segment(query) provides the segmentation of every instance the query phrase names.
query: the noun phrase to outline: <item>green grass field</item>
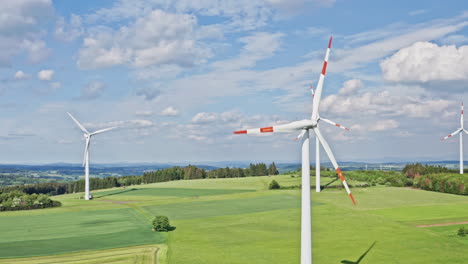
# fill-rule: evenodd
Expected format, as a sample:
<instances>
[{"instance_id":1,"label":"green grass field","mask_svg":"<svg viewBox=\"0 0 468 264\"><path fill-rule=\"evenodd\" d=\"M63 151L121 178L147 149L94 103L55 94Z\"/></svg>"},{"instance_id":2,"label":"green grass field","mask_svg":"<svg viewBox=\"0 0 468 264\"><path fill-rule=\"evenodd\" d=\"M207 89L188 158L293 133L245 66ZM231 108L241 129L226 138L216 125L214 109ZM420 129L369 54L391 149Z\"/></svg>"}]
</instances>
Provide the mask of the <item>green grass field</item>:
<instances>
[{"instance_id":1,"label":"green grass field","mask_svg":"<svg viewBox=\"0 0 468 264\"><path fill-rule=\"evenodd\" d=\"M63 203L63 207L38 210L0 213L0 263L166 263L175 264L198 263L203 264L218 263L299 263L300 251L300 189L266 190L269 183L273 178L283 186L294 186L300 184L300 178L283 175L271 177L253 177L237 179L212 179L170 182L92 192L97 199L86 201L77 199L80 194L58 196L54 197ZM343 189L326 189L321 193L312 192L313 246L314 263L334 264L347 263L468 263L468 256L465 252L468 241L468 237L457 237L458 222L468 221L468 197L403 188L377 186L368 188L352 189L358 205L354 207ZM158 214L167 215L176 229L168 233L156 233L151 231L151 219ZM440 223L455 223L449 226L418 227L418 225L431 225ZM340 183L324 177L322 183L334 185Z\"/></svg>"}]
</instances>

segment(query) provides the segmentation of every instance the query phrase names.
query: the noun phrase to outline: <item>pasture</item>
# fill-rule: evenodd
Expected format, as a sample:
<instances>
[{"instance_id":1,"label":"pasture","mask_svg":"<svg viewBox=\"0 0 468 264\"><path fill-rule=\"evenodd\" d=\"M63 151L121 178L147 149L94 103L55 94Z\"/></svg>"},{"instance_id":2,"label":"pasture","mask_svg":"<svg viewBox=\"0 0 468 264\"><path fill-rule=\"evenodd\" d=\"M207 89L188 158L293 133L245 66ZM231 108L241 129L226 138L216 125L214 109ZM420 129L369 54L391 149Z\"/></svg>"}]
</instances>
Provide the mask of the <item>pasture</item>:
<instances>
[{"instance_id":1,"label":"pasture","mask_svg":"<svg viewBox=\"0 0 468 264\"><path fill-rule=\"evenodd\" d=\"M300 189L270 190L266 188L273 178L283 186L295 186L300 184L300 178L287 175L267 177L252 177L236 179L210 179L161 183L127 187L93 192L95 199L91 201L78 200L79 194L56 196L64 205L60 208L0 213L0 263L101 263L198 263L203 264L218 263L299 263L300 251ZM468 221L468 197L403 188L377 186L366 188L354 188L353 192L358 204L354 207L343 189L326 189L321 193L312 192L313 252L314 263L373 263L465 263L468 259L465 250L468 238L455 235L460 225L421 227L417 226ZM160 214L168 216L175 230L167 233L156 233L151 231L151 219ZM321 184L340 185L339 181L324 177Z\"/></svg>"}]
</instances>

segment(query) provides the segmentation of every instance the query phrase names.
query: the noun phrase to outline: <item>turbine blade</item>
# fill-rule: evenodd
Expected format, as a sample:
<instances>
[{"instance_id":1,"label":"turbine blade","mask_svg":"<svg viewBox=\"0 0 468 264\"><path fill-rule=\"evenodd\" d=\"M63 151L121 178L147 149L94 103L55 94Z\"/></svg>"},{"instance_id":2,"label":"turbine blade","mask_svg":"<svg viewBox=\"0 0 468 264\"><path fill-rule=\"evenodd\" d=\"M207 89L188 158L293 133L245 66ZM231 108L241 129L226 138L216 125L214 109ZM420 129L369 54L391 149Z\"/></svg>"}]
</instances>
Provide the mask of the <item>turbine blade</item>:
<instances>
[{"instance_id":1,"label":"turbine blade","mask_svg":"<svg viewBox=\"0 0 468 264\"><path fill-rule=\"evenodd\" d=\"M90 138L88 136L86 139L85 148L83 161L82 166L84 167L86 163L86 160L89 149L90 142Z\"/></svg>"},{"instance_id":2,"label":"turbine blade","mask_svg":"<svg viewBox=\"0 0 468 264\"><path fill-rule=\"evenodd\" d=\"M84 133L89 134L89 133L83 125L70 113L68 111L67 113L76 124Z\"/></svg>"},{"instance_id":3,"label":"turbine blade","mask_svg":"<svg viewBox=\"0 0 468 264\"><path fill-rule=\"evenodd\" d=\"M456 135L462 131L464 130L461 128L457 130L451 134L443 138L442 140L445 140L449 138L454 136L455 135Z\"/></svg>"},{"instance_id":4,"label":"turbine blade","mask_svg":"<svg viewBox=\"0 0 468 264\"><path fill-rule=\"evenodd\" d=\"M345 130L347 131L351 130L350 129L343 126L330 120L324 118L320 118L320 120L335 126Z\"/></svg>"},{"instance_id":5,"label":"turbine blade","mask_svg":"<svg viewBox=\"0 0 468 264\"><path fill-rule=\"evenodd\" d=\"M295 139L294 141L296 141L302 138L303 138L304 134L305 136L306 130L303 130Z\"/></svg>"},{"instance_id":6,"label":"turbine blade","mask_svg":"<svg viewBox=\"0 0 468 264\"><path fill-rule=\"evenodd\" d=\"M468 131L464 129L463 130L467 135L468 133Z\"/></svg>"},{"instance_id":7,"label":"turbine blade","mask_svg":"<svg viewBox=\"0 0 468 264\"><path fill-rule=\"evenodd\" d=\"M267 127L259 128L248 129L235 131L232 133L237 134L256 134L265 133L276 132L274 133L283 132L292 132L303 129L304 126L303 121L297 121L290 123L286 124Z\"/></svg>"},{"instance_id":8,"label":"turbine blade","mask_svg":"<svg viewBox=\"0 0 468 264\"><path fill-rule=\"evenodd\" d=\"M117 128L115 127L109 127L111 128L107 128L99 130L98 130L90 134L90 135L94 135L108 131Z\"/></svg>"},{"instance_id":9,"label":"turbine blade","mask_svg":"<svg viewBox=\"0 0 468 264\"><path fill-rule=\"evenodd\" d=\"M319 113L318 115L320 101L323 87L323 84L325 76L330 52L332 43L332 37L330 37L330 38L327 50L325 56L322 70L317 86L313 100L313 109L311 119L313 120L317 120Z\"/></svg>"},{"instance_id":10,"label":"turbine blade","mask_svg":"<svg viewBox=\"0 0 468 264\"><path fill-rule=\"evenodd\" d=\"M322 146L327 154L336 171L337 172L340 179L354 205L356 205L356 202L352 194L344 177L337 163L333 153L324 137L322 135L320 131L317 127L314 127L313 129Z\"/></svg>"},{"instance_id":11,"label":"turbine blade","mask_svg":"<svg viewBox=\"0 0 468 264\"><path fill-rule=\"evenodd\" d=\"M315 92L312 85L310 85L310 90L313 98L314 96L315 98Z\"/></svg>"},{"instance_id":12,"label":"turbine blade","mask_svg":"<svg viewBox=\"0 0 468 264\"><path fill-rule=\"evenodd\" d=\"M461 127L463 130L464 126L464 105L462 101L461 106L461 121L460 119L461 123Z\"/></svg>"}]
</instances>

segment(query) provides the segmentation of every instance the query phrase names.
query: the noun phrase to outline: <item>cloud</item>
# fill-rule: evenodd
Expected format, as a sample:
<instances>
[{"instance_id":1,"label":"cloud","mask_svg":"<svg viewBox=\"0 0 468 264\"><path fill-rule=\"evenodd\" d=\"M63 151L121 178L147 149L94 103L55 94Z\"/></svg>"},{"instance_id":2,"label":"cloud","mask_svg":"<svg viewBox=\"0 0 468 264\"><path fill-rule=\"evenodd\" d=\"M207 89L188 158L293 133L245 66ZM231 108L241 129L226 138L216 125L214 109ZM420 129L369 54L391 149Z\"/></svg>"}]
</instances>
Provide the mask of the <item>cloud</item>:
<instances>
[{"instance_id":1,"label":"cloud","mask_svg":"<svg viewBox=\"0 0 468 264\"><path fill-rule=\"evenodd\" d=\"M226 123L240 121L242 117L239 113L235 112L225 112L221 113L209 112L200 112L195 115L192 119L192 123L196 124L200 124L221 123Z\"/></svg>"},{"instance_id":2,"label":"cloud","mask_svg":"<svg viewBox=\"0 0 468 264\"><path fill-rule=\"evenodd\" d=\"M50 82L50 87L54 90L60 89L62 86L63 85L59 82L52 82L51 84Z\"/></svg>"},{"instance_id":3,"label":"cloud","mask_svg":"<svg viewBox=\"0 0 468 264\"><path fill-rule=\"evenodd\" d=\"M148 87L144 88L141 88L137 90L136 91L136 95L139 96L143 96L145 100L150 101L158 97L161 93L161 90L160 92L159 87Z\"/></svg>"},{"instance_id":4,"label":"cloud","mask_svg":"<svg viewBox=\"0 0 468 264\"><path fill-rule=\"evenodd\" d=\"M42 38L44 34L40 27L46 24L48 20L53 17L54 9L51 0L23 0L19 1L11 0L2 1L2 6L0 10L0 66L5 66L10 64L13 57L24 52L28 53L29 61L35 63L45 58L49 55L50 51L46 46Z\"/></svg>"},{"instance_id":5,"label":"cloud","mask_svg":"<svg viewBox=\"0 0 468 264\"><path fill-rule=\"evenodd\" d=\"M154 112L152 111L139 111L135 112L135 115L139 116L148 117L154 115Z\"/></svg>"},{"instance_id":6,"label":"cloud","mask_svg":"<svg viewBox=\"0 0 468 264\"><path fill-rule=\"evenodd\" d=\"M83 99L95 99L101 96L104 91L106 86L103 82L97 81L90 81L86 86L82 88L80 98Z\"/></svg>"},{"instance_id":7,"label":"cloud","mask_svg":"<svg viewBox=\"0 0 468 264\"><path fill-rule=\"evenodd\" d=\"M397 25L391 25L387 28L379 29L348 36L344 38L347 42L354 44L366 43L370 43L352 48L350 47L345 50L339 50L335 49L332 53L331 58L332 62L329 68L331 72L345 72L351 69L358 69L367 63L372 62L387 56L418 41L421 42L435 40L458 31L468 26L468 20L467 22L468 13L464 13L454 18L442 20L438 20L412 25L399 24Z\"/></svg>"},{"instance_id":8,"label":"cloud","mask_svg":"<svg viewBox=\"0 0 468 264\"><path fill-rule=\"evenodd\" d=\"M153 121L144 119L134 119L130 120L123 120L107 122L95 123L86 123L82 124L89 130L87 131L93 131L97 130L111 127L115 127L119 129L136 129L138 130L151 128L155 126L155 124Z\"/></svg>"},{"instance_id":9,"label":"cloud","mask_svg":"<svg viewBox=\"0 0 468 264\"><path fill-rule=\"evenodd\" d=\"M361 80L357 79L353 79L345 82L344 81L343 87L339 90L339 94L344 96L353 94L354 93L360 89L362 89L364 86Z\"/></svg>"},{"instance_id":10,"label":"cloud","mask_svg":"<svg viewBox=\"0 0 468 264\"><path fill-rule=\"evenodd\" d=\"M427 118L437 115L450 107L453 102L448 100L440 99L427 99L427 91L417 86L398 86L382 87L378 90L372 91L365 91L362 83L350 94L344 93L343 90L348 90L350 81L346 81L338 93L323 98L320 105L321 112L339 116L355 116L355 113L360 113L360 117L392 117ZM350 80L354 83L358 83L358 80Z\"/></svg>"},{"instance_id":11,"label":"cloud","mask_svg":"<svg viewBox=\"0 0 468 264\"><path fill-rule=\"evenodd\" d=\"M249 0L227 1L202 1L180 0L173 1L157 0L150 1L142 0L120 0L115 3L113 7L100 9L87 17L91 22L102 21L109 23L126 19L145 16L149 11L147 10L157 9L172 10L176 13L185 13L196 14L200 16L207 16L212 17L217 16L227 20L224 24L225 31L252 30L262 26L266 26L268 21L274 16L276 8L281 8L279 1L276 6L263 0ZM295 3L301 0L294 0Z\"/></svg>"},{"instance_id":12,"label":"cloud","mask_svg":"<svg viewBox=\"0 0 468 264\"><path fill-rule=\"evenodd\" d=\"M212 64L212 67L218 70L226 71L229 70L234 70L244 68L249 68L255 66L257 61L270 57L280 48L281 44L281 38L285 35L281 33L256 32L248 36L242 37L238 41L244 44L244 45L240 53L235 58L216 62Z\"/></svg>"},{"instance_id":13,"label":"cloud","mask_svg":"<svg viewBox=\"0 0 468 264\"><path fill-rule=\"evenodd\" d=\"M180 113L181 112L177 109L171 106L170 106L166 108L161 112L162 117L163 116L178 116Z\"/></svg>"},{"instance_id":14,"label":"cloud","mask_svg":"<svg viewBox=\"0 0 468 264\"><path fill-rule=\"evenodd\" d=\"M7 132L9 133L6 135L0 135L0 140L15 140L22 139L30 137L33 137L38 136L34 133L30 132L21 129L19 130Z\"/></svg>"},{"instance_id":15,"label":"cloud","mask_svg":"<svg viewBox=\"0 0 468 264\"><path fill-rule=\"evenodd\" d=\"M153 65L155 66L143 67L145 68L140 68L134 71L133 75L139 80L151 80L160 79L158 80L171 79L175 78L178 76L183 72L183 68L179 66L175 65Z\"/></svg>"},{"instance_id":16,"label":"cloud","mask_svg":"<svg viewBox=\"0 0 468 264\"><path fill-rule=\"evenodd\" d=\"M174 14L159 10L154 10L144 16L137 18L135 22L127 26L123 26L116 30L102 26L91 29L89 34L84 38L83 46L80 50L78 56L78 64L80 68L87 69L104 68L119 65L127 65L135 67L144 67L152 65L177 65L183 67L189 67L202 62L207 58L211 56L210 50L197 41L195 32L197 25L197 20L194 15L186 14Z\"/></svg>"},{"instance_id":17,"label":"cloud","mask_svg":"<svg viewBox=\"0 0 468 264\"><path fill-rule=\"evenodd\" d=\"M397 121L390 119L388 120L380 120L375 123L368 128L371 131L384 131L397 128L399 127L399 123Z\"/></svg>"},{"instance_id":18,"label":"cloud","mask_svg":"<svg viewBox=\"0 0 468 264\"><path fill-rule=\"evenodd\" d=\"M20 70L16 72L14 76L14 79L17 80L22 80L30 78L28 77L30 76L26 74L22 71Z\"/></svg>"},{"instance_id":19,"label":"cloud","mask_svg":"<svg viewBox=\"0 0 468 264\"><path fill-rule=\"evenodd\" d=\"M60 40L65 42L69 42L73 41L83 35L85 31L84 30L82 23L82 19L79 15L71 14L70 17L70 21L68 24L63 17L58 18L55 28L55 37Z\"/></svg>"},{"instance_id":20,"label":"cloud","mask_svg":"<svg viewBox=\"0 0 468 264\"><path fill-rule=\"evenodd\" d=\"M53 70L47 69L49 70L42 70L38 72L37 76L39 80L47 81L51 81L53 78L55 72Z\"/></svg>"},{"instance_id":21,"label":"cloud","mask_svg":"<svg viewBox=\"0 0 468 264\"><path fill-rule=\"evenodd\" d=\"M468 37L464 35L456 34L445 37L441 40L442 44L449 45L459 45L463 44L468 43Z\"/></svg>"},{"instance_id":22,"label":"cloud","mask_svg":"<svg viewBox=\"0 0 468 264\"><path fill-rule=\"evenodd\" d=\"M396 82L420 82L425 83L431 81L443 81L464 80L468 79L468 46L462 46L458 48L454 45L448 46L441 46L428 42L417 42L410 46L402 49L395 54L381 62L380 66L385 80Z\"/></svg>"},{"instance_id":23,"label":"cloud","mask_svg":"<svg viewBox=\"0 0 468 264\"><path fill-rule=\"evenodd\" d=\"M29 55L29 61L33 63L37 63L45 59L49 56L51 52L46 46L45 42L41 40L34 40L25 39L22 43L21 47L28 51Z\"/></svg>"},{"instance_id":24,"label":"cloud","mask_svg":"<svg viewBox=\"0 0 468 264\"><path fill-rule=\"evenodd\" d=\"M426 13L427 13L427 10L425 9L417 9L419 10L415 10L408 13L410 16L414 16L419 15Z\"/></svg>"}]
</instances>

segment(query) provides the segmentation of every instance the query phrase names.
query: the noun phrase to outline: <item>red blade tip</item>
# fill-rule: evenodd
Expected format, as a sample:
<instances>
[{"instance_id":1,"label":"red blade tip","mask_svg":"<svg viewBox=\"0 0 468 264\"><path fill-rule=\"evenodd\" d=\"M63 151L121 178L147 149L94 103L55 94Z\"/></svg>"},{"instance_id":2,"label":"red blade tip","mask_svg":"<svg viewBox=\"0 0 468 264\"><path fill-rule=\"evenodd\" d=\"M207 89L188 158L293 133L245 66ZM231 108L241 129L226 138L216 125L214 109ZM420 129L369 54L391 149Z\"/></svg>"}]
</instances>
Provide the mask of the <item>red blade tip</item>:
<instances>
[{"instance_id":1,"label":"red blade tip","mask_svg":"<svg viewBox=\"0 0 468 264\"><path fill-rule=\"evenodd\" d=\"M235 134L247 134L247 130L241 130L237 131L232 132Z\"/></svg>"},{"instance_id":2,"label":"red blade tip","mask_svg":"<svg viewBox=\"0 0 468 264\"><path fill-rule=\"evenodd\" d=\"M351 199L354 205L356 205L356 202L352 194L350 192L349 196Z\"/></svg>"}]
</instances>

